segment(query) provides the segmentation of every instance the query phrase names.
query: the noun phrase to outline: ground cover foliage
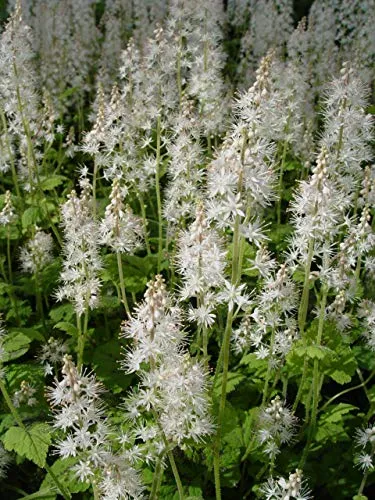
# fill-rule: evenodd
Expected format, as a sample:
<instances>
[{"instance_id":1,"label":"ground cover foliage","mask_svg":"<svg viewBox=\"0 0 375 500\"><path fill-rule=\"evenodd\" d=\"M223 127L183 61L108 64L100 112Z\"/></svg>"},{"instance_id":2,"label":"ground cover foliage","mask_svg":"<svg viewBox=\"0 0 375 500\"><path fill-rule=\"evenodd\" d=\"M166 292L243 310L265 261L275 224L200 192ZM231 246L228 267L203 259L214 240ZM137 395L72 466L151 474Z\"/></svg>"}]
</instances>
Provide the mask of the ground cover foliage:
<instances>
[{"instance_id":1,"label":"ground cover foliage","mask_svg":"<svg viewBox=\"0 0 375 500\"><path fill-rule=\"evenodd\" d=\"M9 3L2 25L0 43L0 313L0 484L1 498L16 499L284 499L330 498L364 500L374 493L375 409L375 238L374 227L375 185L373 118L375 1L315 0L306 18L296 20L292 0L164 1L134 0L24 0Z\"/></svg>"}]
</instances>

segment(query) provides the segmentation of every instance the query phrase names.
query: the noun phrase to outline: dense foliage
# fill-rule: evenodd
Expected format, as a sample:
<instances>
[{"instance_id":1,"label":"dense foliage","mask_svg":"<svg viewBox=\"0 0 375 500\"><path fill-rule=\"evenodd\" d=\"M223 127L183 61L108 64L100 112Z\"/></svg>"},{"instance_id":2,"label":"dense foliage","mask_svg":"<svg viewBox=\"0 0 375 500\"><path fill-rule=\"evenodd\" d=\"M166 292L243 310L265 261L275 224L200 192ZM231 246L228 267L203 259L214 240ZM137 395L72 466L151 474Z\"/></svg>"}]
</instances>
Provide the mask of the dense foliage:
<instances>
[{"instance_id":1,"label":"dense foliage","mask_svg":"<svg viewBox=\"0 0 375 500\"><path fill-rule=\"evenodd\" d=\"M375 182L373 118L375 0L314 0L307 17L295 24L292 0L157 0L19 0L9 3L0 38L0 393L0 497L11 499L252 499L367 499L374 493L375 411Z\"/></svg>"}]
</instances>

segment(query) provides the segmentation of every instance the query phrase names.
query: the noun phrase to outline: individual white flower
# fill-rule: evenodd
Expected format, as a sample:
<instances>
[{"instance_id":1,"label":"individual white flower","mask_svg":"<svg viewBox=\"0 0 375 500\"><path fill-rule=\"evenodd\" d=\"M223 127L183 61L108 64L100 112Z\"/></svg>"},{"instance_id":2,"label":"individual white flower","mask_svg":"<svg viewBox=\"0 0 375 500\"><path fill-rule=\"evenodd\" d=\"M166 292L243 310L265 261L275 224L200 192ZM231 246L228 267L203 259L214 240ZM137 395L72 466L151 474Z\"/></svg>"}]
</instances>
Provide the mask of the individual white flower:
<instances>
[{"instance_id":1,"label":"individual white flower","mask_svg":"<svg viewBox=\"0 0 375 500\"><path fill-rule=\"evenodd\" d=\"M81 482L85 482L89 481L90 477L95 475L92 466L89 461L85 461L81 460L77 464L73 466L73 470Z\"/></svg>"},{"instance_id":2,"label":"individual white flower","mask_svg":"<svg viewBox=\"0 0 375 500\"><path fill-rule=\"evenodd\" d=\"M270 252L262 245L257 251L255 259L249 261L252 265L248 270L257 270L261 276L261 277L266 278L276 266L276 262L271 256Z\"/></svg>"},{"instance_id":3,"label":"individual white flower","mask_svg":"<svg viewBox=\"0 0 375 500\"><path fill-rule=\"evenodd\" d=\"M373 469L374 466L373 461L373 455L371 455L367 453L361 453L357 455L358 465L364 472L368 470Z\"/></svg>"},{"instance_id":4,"label":"individual white flower","mask_svg":"<svg viewBox=\"0 0 375 500\"><path fill-rule=\"evenodd\" d=\"M195 308L190 305L188 312L188 319L193 322L196 321L199 326L203 326L207 328L211 327L215 322L216 315L215 314L213 305L209 304L203 304Z\"/></svg>"},{"instance_id":5,"label":"individual white flower","mask_svg":"<svg viewBox=\"0 0 375 500\"><path fill-rule=\"evenodd\" d=\"M240 309L245 309L251 303L249 294L245 293L246 285L242 284L237 286L233 284L226 280L223 288L217 295L218 301L228 304L228 310L233 310L235 304Z\"/></svg>"},{"instance_id":6,"label":"individual white flower","mask_svg":"<svg viewBox=\"0 0 375 500\"><path fill-rule=\"evenodd\" d=\"M375 426L368 426L367 428L359 429L357 429L355 439L357 447L358 446L364 448L369 444L375 447Z\"/></svg>"},{"instance_id":7,"label":"individual white flower","mask_svg":"<svg viewBox=\"0 0 375 500\"><path fill-rule=\"evenodd\" d=\"M252 243L256 245L256 247L260 248L264 245L265 241L269 239L264 233L265 226L261 224L261 222L257 219L253 220L255 221L250 222L246 225L241 225L240 228L241 234Z\"/></svg>"}]
</instances>

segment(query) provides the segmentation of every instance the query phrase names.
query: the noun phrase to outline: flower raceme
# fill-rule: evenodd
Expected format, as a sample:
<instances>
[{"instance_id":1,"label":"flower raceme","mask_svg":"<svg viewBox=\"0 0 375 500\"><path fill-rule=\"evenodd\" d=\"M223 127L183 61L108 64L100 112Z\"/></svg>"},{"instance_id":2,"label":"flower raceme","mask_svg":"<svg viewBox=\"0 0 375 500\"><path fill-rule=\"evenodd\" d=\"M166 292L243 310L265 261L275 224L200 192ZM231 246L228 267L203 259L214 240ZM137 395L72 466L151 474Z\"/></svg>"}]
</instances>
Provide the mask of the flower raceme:
<instances>
[{"instance_id":1,"label":"flower raceme","mask_svg":"<svg viewBox=\"0 0 375 500\"><path fill-rule=\"evenodd\" d=\"M98 237L98 226L92 215L91 187L86 177L82 177L81 182L82 191L79 197L74 190L68 196L68 200L62 207L61 211L65 242L63 250L65 257L60 277L63 284L56 293L58 300L67 299L73 303L76 313L80 316L89 309L97 307L100 284L98 273L102 266L99 254Z\"/></svg>"},{"instance_id":2,"label":"flower raceme","mask_svg":"<svg viewBox=\"0 0 375 500\"><path fill-rule=\"evenodd\" d=\"M104 389L101 384L97 382L94 375L77 370L72 360L71 356L65 355L61 381L55 380L54 386L48 389L48 398L53 409L54 421L54 427L63 435L56 444L56 453L63 459L70 457L75 459L73 470L81 482L91 482L96 485L103 499L116 499L140 498L143 490L137 471L131 464L126 453L120 449L117 454L113 451L116 436L106 416L104 407L100 401L100 397Z\"/></svg>"},{"instance_id":3,"label":"flower raceme","mask_svg":"<svg viewBox=\"0 0 375 500\"><path fill-rule=\"evenodd\" d=\"M165 439L172 445L187 445L189 440L200 441L213 432L213 426L210 416L210 406L208 400L208 379L203 364L192 359L184 347L186 334L182 331L182 319L181 310L173 304L173 298L167 293L164 281L160 275L148 283L144 301L139 304L133 316L122 326L122 336L133 340L133 345L125 353L123 368L128 372L138 372L140 376L140 385L125 402L127 418L139 427L145 426L150 430L160 427L160 432L140 433L152 453L160 454L164 447L163 443Z\"/></svg>"}]
</instances>

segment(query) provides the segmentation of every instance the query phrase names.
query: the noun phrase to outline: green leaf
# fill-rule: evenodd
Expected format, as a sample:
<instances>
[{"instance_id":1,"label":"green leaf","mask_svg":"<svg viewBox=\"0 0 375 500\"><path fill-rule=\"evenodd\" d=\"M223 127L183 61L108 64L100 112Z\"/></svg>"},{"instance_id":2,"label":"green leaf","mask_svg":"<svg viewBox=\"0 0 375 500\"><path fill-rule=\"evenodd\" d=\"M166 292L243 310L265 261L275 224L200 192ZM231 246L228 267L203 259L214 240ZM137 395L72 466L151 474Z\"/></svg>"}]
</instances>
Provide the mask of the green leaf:
<instances>
[{"instance_id":1,"label":"green leaf","mask_svg":"<svg viewBox=\"0 0 375 500\"><path fill-rule=\"evenodd\" d=\"M17 328L10 329L9 332L12 333L21 333L27 336L30 340L31 341L36 340L40 341L44 341L44 338L41 332L34 328L30 328L16 327Z\"/></svg>"},{"instance_id":2,"label":"green leaf","mask_svg":"<svg viewBox=\"0 0 375 500\"><path fill-rule=\"evenodd\" d=\"M329 361L324 368L324 372L330 376L333 380L340 384L344 384L349 383L357 368L357 363L353 353L350 347L343 345L337 347L334 354L334 358Z\"/></svg>"},{"instance_id":3,"label":"green leaf","mask_svg":"<svg viewBox=\"0 0 375 500\"><path fill-rule=\"evenodd\" d=\"M246 378L244 374L239 373L229 372L227 381L226 392L227 394L233 391L236 387L239 384ZM220 396L221 392L222 380L222 375L220 375L217 380L217 383L214 392L217 396Z\"/></svg>"},{"instance_id":4,"label":"green leaf","mask_svg":"<svg viewBox=\"0 0 375 500\"><path fill-rule=\"evenodd\" d=\"M200 487L190 486L189 485L188 492L189 493L188 496L184 498L186 498L186 500L203 500L203 496L202 491Z\"/></svg>"},{"instance_id":5,"label":"green leaf","mask_svg":"<svg viewBox=\"0 0 375 500\"><path fill-rule=\"evenodd\" d=\"M121 343L117 340L112 340L99 346L95 350L92 362L94 366L96 375L105 385L107 387L111 389L114 394L118 393L129 387L132 379L132 375L127 375L122 371L120 369L119 362L122 357L121 354Z\"/></svg>"},{"instance_id":6,"label":"green leaf","mask_svg":"<svg viewBox=\"0 0 375 500\"><path fill-rule=\"evenodd\" d=\"M334 370L330 375L331 378L336 382L342 385L346 384L350 382L352 377L344 371L342 370Z\"/></svg>"},{"instance_id":7,"label":"green leaf","mask_svg":"<svg viewBox=\"0 0 375 500\"><path fill-rule=\"evenodd\" d=\"M33 225L34 225L41 220L40 208L38 207L28 207L24 212L22 216L22 225L23 229L25 229Z\"/></svg>"},{"instance_id":8,"label":"green leaf","mask_svg":"<svg viewBox=\"0 0 375 500\"><path fill-rule=\"evenodd\" d=\"M59 329L67 333L72 336L78 336L78 330L76 326L71 323L63 321L59 322L54 326L54 329Z\"/></svg>"},{"instance_id":9,"label":"green leaf","mask_svg":"<svg viewBox=\"0 0 375 500\"><path fill-rule=\"evenodd\" d=\"M74 310L72 305L70 304L62 304L64 305L57 306L50 310L49 315L52 320L56 323L60 321L65 321L69 322L69 321L74 315Z\"/></svg>"},{"instance_id":10,"label":"green leaf","mask_svg":"<svg viewBox=\"0 0 375 500\"><path fill-rule=\"evenodd\" d=\"M126 291L132 293L138 293L143 291L147 283L149 274L153 268L152 260L147 257L143 258L135 256L123 256L122 258L124 279ZM104 257L105 265L101 273L101 279L104 281L110 281L119 285L117 257L111 254Z\"/></svg>"},{"instance_id":11,"label":"green leaf","mask_svg":"<svg viewBox=\"0 0 375 500\"><path fill-rule=\"evenodd\" d=\"M16 359L20 357L28 351L31 342L30 338L23 333L15 331L8 334L3 344L4 352L3 361L8 361Z\"/></svg>"},{"instance_id":12,"label":"green leaf","mask_svg":"<svg viewBox=\"0 0 375 500\"><path fill-rule=\"evenodd\" d=\"M37 423L26 430L22 428L13 426L5 434L2 439L5 448L9 451L14 451L19 455L25 457L33 462L40 467L44 467L48 451L49 446L51 442L51 438L48 425L44 423Z\"/></svg>"},{"instance_id":13,"label":"green leaf","mask_svg":"<svg viewBox=\"0 0 375 500\"><path fill-rule=\"evenodd\" d=\"M364 345L357 345L352 348L352 352L356 359L360 368L371 371L375 369L375 359L374 352Z\"/></svg>"},{"instance_id":14,"label":"green leaf","mask_svg":"<svg viewBox=\"0 0 375 500\"><path fill-rule=\"evenodd\" d=\"M240 362L241 365L245 365L249 368L251 372L253 371L258 373L265 374L267 370L268 363L267 360L257 358L256 354L254 353L250 353L243 356Z\"/></svg>"},{"instance_id":15,"label":"green leaf","mask_svg":"<svg viewBox=\"0 0 375 500\"><path fill-rule=\"evenodd\" d=\"M326 348L325 348L321 346L311 345L307 347L306 352L309 357L313 359L315 359L315 358L320 360L324 358L327 354Z\"/></svg>"},{"instance_id":16,"label":"green leaf","mask_svg":"<svg viewBox=\"0 0 375 500\"><path fill-rule=\"evenodd\" d=\"M316 441L322 444L326 442L333 442L335 443L341 441L349 440L350 438L344 427L345 421L348 418L351 411L357 409L355 406L348 404L340 403L337 405L330 405L321 416L318 423L318 427L316 435Z\"/></svg>"},{"instance_id":17,"label":"green leaf","mask_svg":"<svg viewBox=\"0 0 375 500\"><path fill-rule=\"evenodd\" d=\"M63 183L67 178L65 176L59 175L51 175L53 176L49 176L42 179L41 182L40 186L42 190L51 190Z\"/></svg>"},{"instance_id":18,"label":"green leaf","mask_svg":"<svg viewBox=\"0 0 375 500\"><path fill-rule=\"evenodd\" d=\"M146 276L124 276L124 280L126 291L127 291L131 293L137 293L142 292L145 288L148 280Z\"/></svg>"},{"instance_id":19,"label":"green leaf","mask_svg":"<svg viewBox=\"0 0 375 500\"><path fill-rule=\"evenodd\" d=\"M24 500L55 500L57 495L56 491L56 487L52 488L44 489L42 489L35 493L20 497Z\"/></svg>"},{"instance_id":20,"label":"green leaf","mask_svg":"<svg viewBox=\"0 0 375 500\"><path fill-rule=\"evenodd\" d=\"M21 363L16 364L11 364L7 366L6 373L6 377L11 393L19 389L20 385L23 380L32 381L32 385L35 387L40 388L44 386L44 374L43 367L39 364Z\"/></svg>"},{"instance_id":21,"label":"green leaf","mask_svg":"<svg viewBox=\"0 0 375 500\"><path fill-rule=\"evenodd\" d=\"M343 415L350 413L350 411L358 409L357 407L349 404L343 403L342 403L337 404L339 405L329 406L325 412L324 419L328 422L340 422L342 419Z\"/></svg>"}]
</instances>

